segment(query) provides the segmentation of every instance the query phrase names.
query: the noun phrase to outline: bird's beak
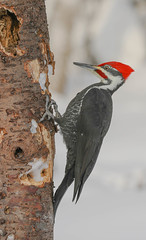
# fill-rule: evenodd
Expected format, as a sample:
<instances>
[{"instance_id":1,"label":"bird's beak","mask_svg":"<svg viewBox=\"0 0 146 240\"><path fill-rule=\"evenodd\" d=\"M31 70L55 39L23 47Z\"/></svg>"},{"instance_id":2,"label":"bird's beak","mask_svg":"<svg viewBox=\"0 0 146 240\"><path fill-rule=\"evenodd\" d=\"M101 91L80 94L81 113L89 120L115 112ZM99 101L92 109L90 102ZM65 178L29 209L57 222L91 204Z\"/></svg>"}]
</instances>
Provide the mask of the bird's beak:
<instances>
[{"instance_id":1,"label":"bird's beak","mask_svg":"<svg viewBox=\"0 0 146 240\"><path fill-rule=\"evenodd\" d=\"M88 70L93 71L97 71L95 70L99 69L101 68L96 65L87 64L83 63L74 62L72 63L80 67L85 68Z\"/></svg>"},{"instance_id":2,"label":"bird's beak","mask_svg":"<svg viewBox=\"0 0 146 240\"><path fill-rule=\"evenodd\" d=\"M107 80L107 77L103 72L102 68L100 66L96 65L87 64L83 63L74 62L72 63L78 66L86 69L91 71L93 73L97 75L95 76L99 75L98 76L101 80L101 81L103 84L106 78Z\"/></svg>"}]
</instances>

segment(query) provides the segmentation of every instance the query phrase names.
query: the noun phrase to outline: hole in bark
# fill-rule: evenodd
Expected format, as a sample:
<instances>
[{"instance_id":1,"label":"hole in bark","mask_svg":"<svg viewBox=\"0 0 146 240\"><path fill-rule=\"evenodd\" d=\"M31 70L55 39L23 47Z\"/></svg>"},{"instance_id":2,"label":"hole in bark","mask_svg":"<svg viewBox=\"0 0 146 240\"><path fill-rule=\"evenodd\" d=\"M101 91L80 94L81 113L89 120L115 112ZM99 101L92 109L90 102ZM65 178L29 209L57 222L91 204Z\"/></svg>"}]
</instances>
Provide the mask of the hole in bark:
<instances>
[{"instance_id":1,"label":"hole in bark","mask_svg":"<svg viewBox=\"0 0 146 240\"><path fill-rule=\"evenodd\" d=\"M41 173L42 178L44 175L45 177L47 173L46 169L43 169Z\"/></svg>"},{"instance_id":2,"label":"hole in bark","mask_svg":"<svg viewBox=\"0 0 146 240\"><path fill-rule=\"evenodd\" d=\"M2 49L5 53L9 55L16 56L17 54L17 49L18 43L20 39L19 37L19 33L20 25L21 25L19 21L14 13L4 8L0 8L0 44Z\"/></svg>"},{"instance_id":3,"label":"hole in bark","mask_svg":"<svg viewBox=\"0 0 146 240\"><path fill-rule=\"evenodd\" d=\"M17 147L14 152L14 157L18 159L21 159L24 155L24 151L19 147Z\"/></svg>"}]
</instances>

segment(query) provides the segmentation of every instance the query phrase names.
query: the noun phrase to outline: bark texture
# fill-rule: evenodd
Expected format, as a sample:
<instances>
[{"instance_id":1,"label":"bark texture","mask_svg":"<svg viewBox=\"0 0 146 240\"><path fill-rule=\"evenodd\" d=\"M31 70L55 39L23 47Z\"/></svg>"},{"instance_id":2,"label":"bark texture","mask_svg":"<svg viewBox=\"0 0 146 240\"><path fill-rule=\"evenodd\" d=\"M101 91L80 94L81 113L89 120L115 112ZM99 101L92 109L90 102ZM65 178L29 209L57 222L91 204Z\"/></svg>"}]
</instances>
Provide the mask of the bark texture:
<instances>
[{"instance_id":1,"label":"bark texture","mask_svg":"<svg viewBox=\"0 0 146 240\"><path fill-rule=\"evenodd\" d=\"M48 75L54 73L54 64L53 55L50 50L49 45L48 27L46 19L45 4L44 0L1 0L0 3L0 165L0 239L17 240L15 239L36 240L53 240L53 217L52 194L53 185L52 180L54 149L54 124L47 121L39 124L39 120L44 112L45 104L46 94L50 94L48 89L49 85Z\"/></svg>"}]
</instances>

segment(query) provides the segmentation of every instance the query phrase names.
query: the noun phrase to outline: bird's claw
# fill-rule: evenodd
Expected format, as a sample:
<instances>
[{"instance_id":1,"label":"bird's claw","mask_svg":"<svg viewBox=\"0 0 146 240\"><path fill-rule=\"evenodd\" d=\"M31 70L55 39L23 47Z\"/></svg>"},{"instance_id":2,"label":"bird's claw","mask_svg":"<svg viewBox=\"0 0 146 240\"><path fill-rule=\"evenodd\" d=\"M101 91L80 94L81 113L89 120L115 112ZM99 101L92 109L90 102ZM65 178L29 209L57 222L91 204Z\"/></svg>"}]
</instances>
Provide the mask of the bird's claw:
<instances>
[{"instance_id":1,"label":"bird's claw","mask_svg":"<svg viewBox=\"0 0 146 240\"><path fill-rule=\"evenodd\" d=\"M48 109L43 115L39 122L45 121L44 120L47 116L49 121L52 117L52 114Z\"/></svg>"},{"instance_id":2,"label":"bird's claw","mask_svg":"<svg viewBox=\"0 0 146 240\"><path fill-rule=\"evenodd\" d=\"M52 112L49 111L50 107L54 107L53 108L55 112L55 117L60 117L60 114L58 110L58 106L54 100L52 98L50 101L48 94L46 97L46 108L45 106L46 110L41 119L40 120L41 123L47 116L48 118L48 120L53 119L54 121L54 116Z\"/></svg>"}]
</instances>

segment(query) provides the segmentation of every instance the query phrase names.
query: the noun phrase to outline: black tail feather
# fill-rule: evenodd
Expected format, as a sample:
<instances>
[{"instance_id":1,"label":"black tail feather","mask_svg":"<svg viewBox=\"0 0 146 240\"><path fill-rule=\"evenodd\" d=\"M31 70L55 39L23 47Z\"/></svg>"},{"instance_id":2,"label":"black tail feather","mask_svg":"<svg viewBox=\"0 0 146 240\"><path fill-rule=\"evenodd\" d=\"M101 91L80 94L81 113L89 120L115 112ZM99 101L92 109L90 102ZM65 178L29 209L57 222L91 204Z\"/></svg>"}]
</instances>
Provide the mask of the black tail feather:
<instances>
[{"instance_id":1,"label":"black tail feather","mask_svg":"<svg viewBox=\"0 0 146 240\"><path fill-rule=\"evenodd\" d=\"M55 217L58 206L60 202L68 187L70 186L74 179L74 167L72 167L65 175L60 185L56 191L54 197L54 201L53 205L54 211L54 219Z\"/></svg>"},{"instance_id":2,"label":"black tail feather","mask_svg":"<svg viewBox=\"0 0 146 240\"><path fill-rule=\"evenodd\" d=\"M91 173L93 169L97 159L99 152L102 142L96 147L96 150L95 150L91 160L88 165L87 165L85 170L83 171L84 172L80 171L80 175L76 177L75 175L75 184L73 198L72 202L73 201L74 201L76 197L76 202L75 200L76 204L78 200L82 191L84 184Z\"/></svg>"}]
</instances>

